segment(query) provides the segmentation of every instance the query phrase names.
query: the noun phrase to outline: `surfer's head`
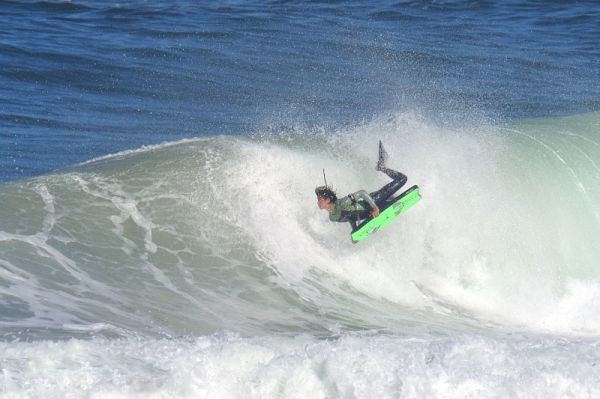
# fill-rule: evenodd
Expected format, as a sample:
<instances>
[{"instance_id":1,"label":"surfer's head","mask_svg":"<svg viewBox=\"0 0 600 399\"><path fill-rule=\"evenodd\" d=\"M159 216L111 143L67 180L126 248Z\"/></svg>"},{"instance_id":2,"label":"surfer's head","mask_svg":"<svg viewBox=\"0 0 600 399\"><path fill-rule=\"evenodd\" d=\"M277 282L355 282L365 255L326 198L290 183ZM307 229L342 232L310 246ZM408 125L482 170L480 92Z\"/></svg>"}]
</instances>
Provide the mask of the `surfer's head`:
<instances>
[{"instance_id":1,"label":"surfer's head","mask_svg":"<svg viewBox=\"0 0 600 399\"><path fill-rule=\"evenodd\" d=\"M337 197L334 191L328 186L320 186L315 189L315 193L319 201L320 200L327 200L332 203L336 201Z\"/></svg>"}]
</instances>

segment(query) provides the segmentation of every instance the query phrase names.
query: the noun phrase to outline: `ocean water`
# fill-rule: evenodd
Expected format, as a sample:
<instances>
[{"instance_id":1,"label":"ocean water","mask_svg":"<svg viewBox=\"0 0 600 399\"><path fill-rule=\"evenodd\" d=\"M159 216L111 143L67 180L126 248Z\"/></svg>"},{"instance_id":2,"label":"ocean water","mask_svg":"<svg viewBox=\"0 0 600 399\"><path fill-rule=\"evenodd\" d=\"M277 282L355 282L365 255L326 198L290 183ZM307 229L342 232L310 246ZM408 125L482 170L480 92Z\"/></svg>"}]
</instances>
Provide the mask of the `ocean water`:
<instances>
[{"instance_id":1,"label":"ocean water","mask_svg":"<svg viewBox=\"0 0 600 399\"><path fill-rule=\"evenodd\" d=\"M3 1L0 10L0 398L597 398L600 394L600 176L600 7L594 2L385 1L370 3L355 1L103 2ZM390 153L389 166L402 171L421 188L424 199L398 220L367 241L352 245L349 225L330 223L316 205L313 188L322 183L322 168L338 193L377 189L389 180L374 169L379 139Z\"/></svg>"}]
</instances>

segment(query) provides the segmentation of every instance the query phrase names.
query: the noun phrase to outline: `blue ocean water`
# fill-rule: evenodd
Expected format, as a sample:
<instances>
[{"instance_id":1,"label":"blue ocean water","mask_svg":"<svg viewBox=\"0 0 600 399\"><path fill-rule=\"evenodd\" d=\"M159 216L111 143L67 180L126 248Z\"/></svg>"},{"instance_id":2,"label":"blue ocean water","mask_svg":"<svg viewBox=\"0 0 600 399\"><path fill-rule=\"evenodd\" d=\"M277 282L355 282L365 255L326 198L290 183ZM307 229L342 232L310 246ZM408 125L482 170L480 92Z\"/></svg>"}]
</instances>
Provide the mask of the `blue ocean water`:
<instances>
[{"instance_id":1,"label":"blue ocean water","mask_svg":"<svg viewBox=\"0 0 600 399\"><path fill-rule=\"evenodd\" d=\"M106 154L165 141L222 134L249 135L269 126L283 130L295 125L322 126L348 125L386 112L412 109L438 120L488 117L497 120L580 113L598 110L600 57L598 42L599 11L596 2L383 1L368 4L358 1L327 2L253 1L204 2L174 1L71 2L5 1L0 10L0 84L1 180L14 180L44 173Z\"/></svg>"},{"instance_id":2,"label":"blue ocean water","mask_svg":"<svg viewBox=\"0 0 600 399\"><path fill-rule=\"evenodd\" d=\"M597 398L600 394L600 190L600 9L595 1L269 1L1 1L0 13L0 397L145 398ZM378 140L384 141L391 163L422 189L423 199L397 221L357 246L349 241L349 225L332 223L316 205L313 188L322 183L322 168L339 193L380 188L388 179L374 170Z\"/></svg>"}]
</instances>

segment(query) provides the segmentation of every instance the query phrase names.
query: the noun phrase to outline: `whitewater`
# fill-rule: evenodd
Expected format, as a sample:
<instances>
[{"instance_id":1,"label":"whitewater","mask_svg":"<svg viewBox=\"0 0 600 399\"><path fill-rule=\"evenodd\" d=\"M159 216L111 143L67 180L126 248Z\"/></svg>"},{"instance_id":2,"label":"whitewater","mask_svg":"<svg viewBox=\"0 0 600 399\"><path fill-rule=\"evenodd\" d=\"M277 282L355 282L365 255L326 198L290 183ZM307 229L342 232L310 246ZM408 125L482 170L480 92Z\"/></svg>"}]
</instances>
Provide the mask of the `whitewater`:
<instances>
[{"instance_id":1,"label":"whitewater","mask_svg":"<svg viewBox=\"0 0 600 399\"><path fill-rule=\"evenodd\" d=\"M599 114L524 120L517 123L455 127L441 126L415 113L386 114L354 127L235 136L218 136L165 143L97 158L56 173L1 185L0 290L2 297L2 397L174 398L179 397L235 398L248 397L466 398L597 397L600 393L599 359L600 299L599 249L595 242L600 230L600 144L594 134L600 124ZM374 169L379 138L390 152L390 165L409 175L409 184L419 184L424 199L402 217L367 241L352 245L349 225L330 223L325 213L317 209L313 188L321 183L323 168L340 194L362 188L373 191L388 180Z\"/></svg>"}]
</instances>

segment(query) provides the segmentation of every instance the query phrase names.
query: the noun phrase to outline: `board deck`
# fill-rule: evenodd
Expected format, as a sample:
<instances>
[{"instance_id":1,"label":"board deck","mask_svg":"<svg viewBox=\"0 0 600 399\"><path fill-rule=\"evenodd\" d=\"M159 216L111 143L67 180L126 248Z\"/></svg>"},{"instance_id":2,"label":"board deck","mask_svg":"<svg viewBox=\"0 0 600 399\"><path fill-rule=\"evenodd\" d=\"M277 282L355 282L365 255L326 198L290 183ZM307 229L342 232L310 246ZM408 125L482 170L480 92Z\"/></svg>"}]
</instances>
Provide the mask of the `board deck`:
<instances>
[{"instance_id":1,"label":"board deck","mask_svg":"<svg viewBox=\"0 0 600 399\"><path fill-rule=\"evenodd\" d=\"M351 237L354 242L364 240L388 224L399 215L407 210L420 200L421 196L417 185L414 185L397 197L396 201L380 211L380 215L374 218L366 220L358 226L356 230L351 233Z\"/></svg>"}]
</instances>

